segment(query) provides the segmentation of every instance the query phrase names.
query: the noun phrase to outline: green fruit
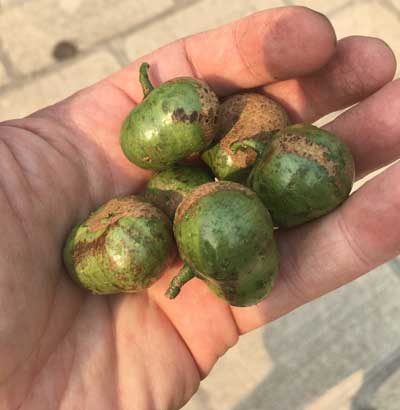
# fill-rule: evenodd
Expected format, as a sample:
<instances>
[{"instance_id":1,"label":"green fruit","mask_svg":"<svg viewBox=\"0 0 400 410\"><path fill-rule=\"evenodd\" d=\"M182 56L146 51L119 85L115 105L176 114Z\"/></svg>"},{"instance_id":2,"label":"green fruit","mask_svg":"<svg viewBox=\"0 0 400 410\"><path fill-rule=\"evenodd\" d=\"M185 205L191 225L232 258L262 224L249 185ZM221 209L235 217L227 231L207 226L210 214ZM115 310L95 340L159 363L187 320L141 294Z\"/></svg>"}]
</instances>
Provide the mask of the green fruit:
<instances>
[{"instance_id":1,"label":"green fruit","mask_svg":"<svg viewBox=\"0 0 400 410\"><path fill-rule=\"evenodd\" d=\"M348 196L351 190L354 178L354 163L351 153L345 144L333 134L329 132L310 125L298 124L286 128L280 131L266 147L253 169L248 180L248 186L255 191L271 213L272 218L275 224L282 227L291 227L305 223L328 213L342 203Z\"/></svg>"},{"instance_id":2,"label":"green fruit","mask_svg":"<svg viewBox=\"0 0 400 410\"><path fill-rule=\"evenodd\" d=\"M229 98L220 105L218 117L217 130L217 138L222 140L202 154L202 158L209 166L217 178L223 180L230 180L240 182L244 182L257 158L256 152L250 148L240 151L234 151L231 146L237 142L246 139L256 138L260 140L268 141L271 133L287 126L289 121L288 116L284 109L276 102L260 94L252 93L245 93L235 95Z\"/></svg>"},{"instance_id":3,"label":"green fruit","mask_svg":"<svg viewBox=\"0 0 400 410\"><path fill-rule=\"evenodd\" d=\"M123 292L135 292L145 289L158 279L172 260L175 254L175 249L170 220L162 212L145 200L133 196L112 199L89 216L87 220L75 227L69 235L64 250L64 262L69 273L75 281L83 287L97 294L109 294Z\"/></svg>"},{"instance_id":4,"label":"green fruit","mask_svg":"<svg viewBox=\"0 0 400 410\"><path fill-rule=\"evenodd\" d=\"M149 180L145 193L145 197L160 209L162 210L173 220L176 209L185 196L195 188L203 184L213 181L214 179L211 174L202 168L191 166L178 165L167 170L159 172Z\"/></svg>"},{"instance_id":5,"label":"green fruit","mask_svg":"<svg viewBox=\"0 0 400 410\"><path fill-rule=\"evenodd\" d=\"M157 170L163 170L181 160L203 151L213 141L216 124L216 119L219 102L217 97L208 85L200 80L188 77L176 78L164 83L158 87L153 89L148 77L149 64L143 63L140 69L140 80L142 84L145 97L143 101L135 107L124 121L121 132L121 144L123 152L130 161L143 168Z\"/></svg>"},{"instance_id":6,"label":"green fruit","mask_svg":"<svg viewBox=\"0 0 400 410\"><path fill-rule=\"evenodd\" d=\"M278 271L279 257L273 234L273 225L268 211L253 192L239 183L225 182L213 182L200 186L187 195L177 209L174 222L174 231L180 254L185 264L181 271L172 281L166 295L170 298L176 297L182 285L195 276L204 281L217 296L234 306L248 306L258 303L270 292Z\"/></svg>"}]
</instances>

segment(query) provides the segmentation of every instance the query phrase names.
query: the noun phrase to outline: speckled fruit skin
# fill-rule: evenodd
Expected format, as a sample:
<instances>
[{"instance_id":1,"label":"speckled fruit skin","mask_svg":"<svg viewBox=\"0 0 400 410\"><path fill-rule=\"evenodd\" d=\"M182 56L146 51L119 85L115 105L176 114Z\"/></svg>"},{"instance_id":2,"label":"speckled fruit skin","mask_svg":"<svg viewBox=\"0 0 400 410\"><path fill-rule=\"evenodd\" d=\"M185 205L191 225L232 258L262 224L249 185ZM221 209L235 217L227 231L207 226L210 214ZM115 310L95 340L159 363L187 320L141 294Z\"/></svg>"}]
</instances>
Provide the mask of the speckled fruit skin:
<instances>
[{"instance_id":1,"label":"speckled fruit skin","mask_svg":"<svg viewBox=\"0 0 400 410\"><path fill-rule=\"evenodd\" d=\"M273 226L269 213L255 193L240 184L224 181L208 183L197 188L188 195L177 209L174 224L174 232L180 254L186 265L181 272L189 267L193 274L204 281L217 296L234 306L248 306L260 302L270 291L273 285L278 271L279 257L273 234Z\"/></svg>"},{"instance_id":2,"label":"speckled fruit skin","mask_svg":"<svg viewBox=\"0 0 400 410\"><path fill-rule=\"evenodd\" d=\"M213 176L207 171L201 168L193 166L177 165L167 170L161 171L153 176L149 181L145 191L145 197L165 213L173 221L176 209L186 195L195 188L203 184L210 182L214 180Z\"/></svg>"},{"instance_id":3,"label":"speckled fruit skin","mask_svg":"<svg viewBox=\"0 0 400 410\"><path fill-rule=\"evenodd\" d=\"M217 110L219 105L218 98L208 85L202 81L192 78L182 78L174 79L164 83L158 87L150 90L146 97L146 90L144 100L134 108L124 121L121 132L121 146L124 153L130 161L143 168L155 170L163 170L179 161L198 153L207 148L212 141L215 134ZM141 68L142 72L147 68L146 63Z\"/></svg>"},{"instance_id":4,"label":"speckled fruit skin","mask_svg":"<svg viewBox=\"0 0 400 410\"><path fill-rule=\"evenodd\" d=\"M305 124L297 124L281 130L268 145L253 169L248 179L248 186L256 192L270 212L275 225L282 227L293 227L312 220L328 213L342 203L348 196L351 190L354 179L354 163L352 155L346 145L333 134L313 126Z\"/></svg>"},{"instance_id":5,"label":"speckled fruit skin","mask_svg":"<svg viewBox=\"0 0 400 410\"><path fill-rule=\"evenodd\" d=\"M289 124L289 118L283 107L276 102L265 96L255 93L241 93L230 97L221 104L219 110L217 126L217 134L216 139L221 141L205 151L202 155L202 159L211 169L216 177L221 180L229 180L239 182L245 182L252 166L255 162L257 158L256 152L250 148L240 151L233 151L230 146L236 142L246 139L257 138L267 141L269 140L269 134L285 127Z\"/></svg>"},{"instance_id":6,"label":"speckled fruit skin","mask_svg":"<svg viewBox=\"0 0 400 410\"><path fill-rule=\"evenodd\" d=\"M171 224L166 215L144 199L132 196L112 199L89 216L87 220L75 227L70 234L64 248L64 260L66 268L71 276L78 284L96 294L110 294L124 292L135 292L145 289L158 279L172 260L175 254L175 248Z\"/></svg>"}]
</instances>

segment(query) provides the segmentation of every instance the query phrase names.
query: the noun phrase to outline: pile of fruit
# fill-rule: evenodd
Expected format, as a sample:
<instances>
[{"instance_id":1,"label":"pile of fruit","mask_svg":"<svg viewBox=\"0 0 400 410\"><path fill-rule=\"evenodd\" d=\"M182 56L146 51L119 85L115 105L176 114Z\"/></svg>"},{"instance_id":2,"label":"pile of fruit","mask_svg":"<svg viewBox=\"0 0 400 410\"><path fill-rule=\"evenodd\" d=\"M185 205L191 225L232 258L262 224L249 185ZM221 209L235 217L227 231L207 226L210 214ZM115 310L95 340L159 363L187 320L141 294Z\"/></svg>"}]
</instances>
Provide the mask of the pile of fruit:
<instances>
[{"instance_id":1,"label":"pile of fruit","mask_svg":"<svg viewBox=\"0 0 400 410\"><path fill-rule=\"evenodd\" d=\"M144 94L144 100L133 109L124 122L121 133L121 147L127 158L140 167L157 171L150 180L143 195L114 198L102 206L71 231L64 249L64 259L68 272L82 286L97 294L141 291L149 287L159 278L176 256L175 244L185 265L166 290L166 297L175 298L184 284L195 277L203 280L216 295L235 306L248 306L260 302L272 290L279 268L279 257L273 230L291 228L323 216L341 204L350 194L354 177L354 161L346 145L333 134L311 125L303 124L290 125L287 113L278 103L263 95L251 92L234 95L220 103L214 91L204 82L193 78L177 78L153 88L148 76L149 64L143 63L139 75Z\"/></svg>"}]
</instances>

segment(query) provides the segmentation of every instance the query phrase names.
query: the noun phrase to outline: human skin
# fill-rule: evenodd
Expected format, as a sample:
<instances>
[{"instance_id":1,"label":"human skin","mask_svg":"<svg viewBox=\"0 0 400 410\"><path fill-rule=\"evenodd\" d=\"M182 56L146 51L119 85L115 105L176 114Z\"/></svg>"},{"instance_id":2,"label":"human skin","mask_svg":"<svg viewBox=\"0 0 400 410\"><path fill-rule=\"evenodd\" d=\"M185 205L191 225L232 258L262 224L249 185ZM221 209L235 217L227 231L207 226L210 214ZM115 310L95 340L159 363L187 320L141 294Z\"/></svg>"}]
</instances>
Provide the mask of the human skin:
<instances>
[{"instance_id":1,"label":"human skin","mask_svg":"<svg viewBox=\"0 0 400 410\"><path fill-rule=\"evenodd\" d=\"M306 8L290 7L261 12L215 30L180 40L136 61L121 71L57 104L37 112L26 118L0 123L0 214L2 230L0 249L0 401L2 410L108 409L178 409L191 397L220 356L236 343L239 336L271 321L303 304L347 283L397 255L400 249L400 206L400 164L395 164L369 182L335 211L320 219L290 231L281 231L277 236L282 263L280 277L268 298L256 306L245 308L232 308L219 299L200 281L195 279L186 285L176 300L170 301L163 295L169 282L182 266L179 261L146 292L132 295L94 296L78 288L68 277L63 267L61 250L69 230L92 210L114 196L139 192L151 174L132 165L124 156L119 145L119 131L125 117L143 96L137 77L140 62L147 61L153 66L153 81L159 82L183 75L201 77L221 96L254 87L276 99L285 106L294 122L311 122L328 113L361 102L326 126L348 144L354 156L358 178L397 159L400 154L400 82L392 80L396 66L393 53L382 41L373 38L351 37L336 42L332 26L325 17Z\"/></svg>"}]
</instances>

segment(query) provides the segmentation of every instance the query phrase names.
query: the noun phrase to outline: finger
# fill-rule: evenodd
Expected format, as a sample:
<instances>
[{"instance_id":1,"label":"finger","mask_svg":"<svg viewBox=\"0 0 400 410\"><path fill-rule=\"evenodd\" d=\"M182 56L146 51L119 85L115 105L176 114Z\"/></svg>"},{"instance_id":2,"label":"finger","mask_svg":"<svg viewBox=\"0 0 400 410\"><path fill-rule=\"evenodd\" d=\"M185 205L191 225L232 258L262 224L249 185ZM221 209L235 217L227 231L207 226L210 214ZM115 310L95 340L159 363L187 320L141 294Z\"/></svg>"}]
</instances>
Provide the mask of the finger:
<instances>
[{"instance_id":1,"label":"finger","mask_svg":"<svg viewBox=\"0 0 400 410\"><path fill-rule=\"evenodd\" d=\"M390 163L399 158L400 154L400 123L398 120L398 114L400 111L400 81L397 80L388 84L373 95L358 105L342 114L332 122L327 124L326 128L340 136L348 145L355 159L356 169L356 173L359 178L368 173L374 170Z\"/></svg>"},{"instance_id":2,"label":"finger","mask_svg":"<svg viewBox=\"0 0 400 410\"><path fill-rule=\"evenodd\" d=\"M312 122L329 113L352 105L372 94L388 82L392 80L396 70L396 61L392 50L381 40L376 38L357 36L341 39L337 44L336 52L328 64L318 71L302 78L284 81L272 84L262 88L264 92L282 104L287 110L293 122Z\"/></svg>"},{"instance_id":3,"label":"finger","mask_svg":"<svg viewBox=\"0 0 400 410\"><path fill-rule=\"evenodd\" d=\"M233 313L241 332L246 332L277 318L299 306L312 300L349 282L396 256L400 253L400 230L395 228L400 225L400 163L394 165L365 185L348 199L341 207L326 217L293 230L282 233L279 237L281 256L281 272L276 285L268 298L258 305L249 308L233 309Z\"/></svg>"},{"instance_id":4,"label":"finger","mask_svg":"<svg viewBox=\"0 0 400 410\"><path fill-rule=\"evenodd\" d=\"M220 94L231 93L238 89L255 87L278 80L304 75L322 67L334 53L336 41L335 33L330 22L325 16L304 7L283 7L260 12L214 30L194 35L164 47L142 58L115 75L110 79L120 88L126 91L136 102L142 98L142 93L134 79L137 75L138 68L141 62L146 61L152 65L151 73L154 81L158 83L180 75L190 75L205 79Z\"/></svg>"}]
</instances>

